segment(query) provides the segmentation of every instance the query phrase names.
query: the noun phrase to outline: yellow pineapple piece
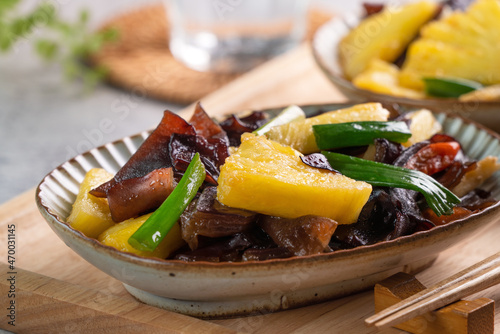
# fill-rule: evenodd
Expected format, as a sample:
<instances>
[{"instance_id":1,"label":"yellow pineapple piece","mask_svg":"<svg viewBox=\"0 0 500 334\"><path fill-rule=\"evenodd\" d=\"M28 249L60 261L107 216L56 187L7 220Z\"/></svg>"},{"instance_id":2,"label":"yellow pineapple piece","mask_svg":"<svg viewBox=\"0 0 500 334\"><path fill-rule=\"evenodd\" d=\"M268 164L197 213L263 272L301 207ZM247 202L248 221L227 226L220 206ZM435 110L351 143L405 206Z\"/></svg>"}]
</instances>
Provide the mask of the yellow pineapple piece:
<instances>
[{"instance_id":1,"label":"yellow pineapple piece","mask_svg":"<svg viewBox=\"0 0 500 334\"><path fill-rule=\"evenodd\" d=\"M234 154L227 158L221 169L218 181L217 194L218 201L227 206L249 210L268 215L289 218L294 218L306 215L316 215L330 218L341 224L348 224L356 221L361 210L370 195L372 187L367 183L353 180L343 175L305 165L300 158L301 154L292 148L267 139L263 136L258 136L249 133L242 135L242 144Z\"/></svg>"},{"instance_id":2,"label":"yellow pineapple piece","mask_svg":"<svg viewBox=\"0 0 500 334\"><path fill-rule=\"evenodd\" d=\"M103 198L99 198L89 194L90 190L109 180L114 176L103 169L95 168L87 172L81 185L70 214L67 221L72 228L80 231L88 237L95 238L102 232L115 224L111 217L108 204L107 199Z\"/></svg>"},{"instance_id":3,"label":"yellow pineapple piece","mask_svg":"<svg viewBox=\"0 0 500 334\"><path fill-rule=\"evenodd\" d=\"M378 93L409 98L419 99L425 97L424 92L402 87L399 83L399 68L395 65L379 59L372 59L367 69L355 77L352 81L354 85L362 89L369 90Z\"/></svg>"},{"instance_id":4,"label":"yellow pineapple piece","mask_svg":"<svg viewBox=\"0 0 500 334\"><path fill-rule=\"evenodd\" d=\"M403 86L415 89L423 89L422 77L440 77L461 78L476 81L487 85L500 83L500 63L498 59L500 52L500 6L499 0L477 0L464 12L455 12L439 20L431 22L422 28L420 38L410 45L405 62L402 68L400 76L400 82Z\"/></svg>"},{"instance_id":5,"label":"yellow pineapple piece","mask_svg":"<svg viewBox=\"0 0 500 334\"><path fill-rule=\"evenodd\" d=\"M387 121L390 113L378 103L368 103L364 104L359 104L352 107L329 112L303 120L299 120L279 126L271 128L266 134L269 139L294 148L302 153L307 154L319 151L312 129L312 125L323 124L348 122L361 121Z\"/></svg>"},{"instance_id":6,"label":"yellow pineapple piece","mask_svg":"<svg viewBox=\"0 0 500 334\"><path fill-rule=\"evenodd\" d=\"M351 80L366 69L369 63L373 59L379 59L392 62L400 56L407 46L414 38L418 34L420 27L433 18L437 11L438 7L436 3L428 1L418 1L420 2L410 3L398 8L387 6L384 10L365 19L345 37L342 40L339 44L339 60L345 75L347 79Z\"/></svg>"},{"instance_id":7,"label":"yellow pineapple piece","mask_svg":"<svg viewBox=\"0 0 500 334\"><path fill-rule=\"evenodd\" d=\"M459 97L459 101L500 101L500 84L496 84L478 89L469 93L464 94Z\"/></svg>"},{"instance_id":8,"label":"yellow pineapple piece","mask_svg":"<svg viewBox=\"0 0 500 334\"><path fill-rule=\"evenodd\" d=\"M498 34L494 33L500 29L500 23L499 19L500 15L500 5L497 0L476 0L470 7L467 14L471 19L478 23L482 26L494 31L486 31L486 34L482 37L492 42L498 41Z\"/></svg>"},{"instance_id":9,"label":"yellow pineapple piece","mask_svg":"<svg viewBox=\"0 0 500 334\"><path fill-rule=\"evenodd\" d=\"M488 35L486 29L478 23L472 18L460 12L454 12L446 18L432 22L421 28L422 37L426 37L435 38L456 45L467 45L477 47L485 47L485 38L480 38L484 34ZM457 34L457 30L467 33L463 34Z\"/></svg>"},{"instance_id":10,"label":"yellow pineapple piece","mask_svg":"<svg viewBox=\"0 0 500 334\"><path fill-rule=\"evenodd\" d=\"M403 146L408 147L419 142L426 140L430 138L435 134L439 133L442 129L441 125L430 111L426 109L422 109L409 114L407 117L411 119L410 130L412 135L409 140L405 143L403 143Z\"/></svg>"},{"instance_id":11,"label":"yellow pineapple piece","mask_svg":"<svg viewBox=\"0 0 500 334\"><path fill-rule=\"evenodd\" d=\"M134 248L128 243L128 240L132 234L136 232L137 230L151 215L152 213L121 222L104 231L97 239L104 244L115 248L121 251L127 252L142 256L149 257L165 258L185 244L184 240L182 239L180 226L177 222L154 251L141 251Z\"/></svg>"},{"instance_id":12,"label":"yellow pineapple piece","mask_svg":"<svg viewBox=\"0 0 500 334\"><path fill-rule=\"evenodd\" d=\"M487 179L500 169L500 165L498 162L498 158L493 156L488 156L477 162L477 167L464 175L458 185L455 186L452 190L457 196L461 197L466 195L466 194L482 185Z\"/></svg>"}]
</instances>

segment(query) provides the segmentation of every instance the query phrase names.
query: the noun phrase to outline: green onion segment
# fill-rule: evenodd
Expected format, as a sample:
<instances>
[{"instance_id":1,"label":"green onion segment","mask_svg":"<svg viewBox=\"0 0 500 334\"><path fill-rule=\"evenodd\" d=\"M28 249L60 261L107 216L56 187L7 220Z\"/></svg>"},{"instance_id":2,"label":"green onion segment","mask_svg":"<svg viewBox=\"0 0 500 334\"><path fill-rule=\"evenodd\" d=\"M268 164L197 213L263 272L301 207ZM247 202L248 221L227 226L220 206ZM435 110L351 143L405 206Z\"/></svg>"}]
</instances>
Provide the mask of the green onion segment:
<instances>
[{"instance_id":1,"label":"green onion segment","mask_svg":"<svg viewBox=\"0 0 500 334\"><path fill-rule=\"evenodd\" d=\"M177 221L186 208L193 199L205 179L206 175L205 167L200 159L199 153L196 153L178 184L172 192L162 204L128 240L129 244L136 249L143 251L154 251Z\"/></svg>"},{"instance_id":2,"label":"green onion segment","mask_svg":"<svg viewBox=\"0 0 500 334\"><path fill-rule=\"evenodd\" d=\"M446 78L436 78L428 77L423 79L424 83L424 87L425 93L429 96L449 98L457 98L462 95L481 88L483 87L480 83L473 81L464 79Z\"/></svg>"},{"instance_id":3,"label":"green onion segment","mask_svg":"<svg viewBox=\"0 0 500 334\"><path fill-rule=\"evenodd\" d=\"M295 105L293 105L284 109L274 118L259 128L253 131L254 134L259 135L263 135L269 131L272 127L281 125L289 123L293 121L305 119L305 114L303 110L299 107Z\"/></svg>"},{"instance_id":4,"label":"green onion segment","mask_svg":"<svg viewBox=\"0 0 500 334\"><path fill-rule=\"evenodd\" d=\"M409 189L422 193L429 207L439 216L446 214L451 214L453 206L459 203L460 199L433 178L421 172L404 168L372 161L331 152L322 151L321 153L326 157L332 168L337 170L344 175L353 179L367 182L374 186L391 187Z\"/></svg>"},{"instance_id":5,"label":"green onion segment","mask_svg":"<svg viewBox=\"0 0 500 334\"><path fill-rule=\"evenodd\" d=\"M344 147L359 146L372 144L375 138L384 138L394 142L403 143L407 141L412 135L410 130L405 122L397 121L382 122L380 121L363 121L359 122L351 122L332 124L321 124L312 126L318 148L322 150L327 150Z\"/></svg>"}]
</instances>

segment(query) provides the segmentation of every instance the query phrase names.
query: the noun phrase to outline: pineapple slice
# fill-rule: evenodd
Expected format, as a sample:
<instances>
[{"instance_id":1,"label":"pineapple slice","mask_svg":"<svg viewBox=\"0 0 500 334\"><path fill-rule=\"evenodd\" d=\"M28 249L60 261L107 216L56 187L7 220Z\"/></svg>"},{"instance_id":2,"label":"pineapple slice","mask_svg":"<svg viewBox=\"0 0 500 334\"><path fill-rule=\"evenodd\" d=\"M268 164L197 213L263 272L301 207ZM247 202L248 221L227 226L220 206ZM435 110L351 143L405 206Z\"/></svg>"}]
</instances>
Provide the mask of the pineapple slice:
<instances>
[{"instance_id":1,"label":"pineapple slice","mask_svg":"<svg viewBox=\"0 0 500 334\"><path fill-rule=\"evenodd\" d=\"M423 109L413 112L408 115L408 118L411 119L410 130L412 135L408 141L402 144L403 146L408 147L419 142L426 140L430 138L435 134L439 133L442 129L441 125L430 111L426 109Z\"/></svg>"},{"instance_id":2,"label":"pineapple slice","mask_svg":"<svg viewBox=\"0 0 500 334\"><path fill-rule=\"evenodd\" d=\"M479 187L490 177L496 172L500 169L500 165L498 162L498 158L493 156L488 156L477 162L477 167L464 175L459 184L455 186L452 190L456 195L460 197L465 196L469 192Z\"/></svg>"},{"instance_id":3,"label":"pineapple slice","mask_svg":"<svg viewBox=\"0 0 500 334\"><path fill-rule=\"evenodd\" d=\"M372 59L367 69L361 73L352 80L353 84L357 87L379 93L409 98L420 99L425 97L424 92L402 87L399 83L399 68L395 65L379 59Z\"/></svg>"},{"instance_id":4,"label":"pineapple slice","mask_svg":"<svg viewBox=\"0 0 500 334\"><path fill-rule=\"evenodd\" d=\"M271 128L266 134L269 139L291 147L305 154L316 152L319 150L316 143L311 125L360 121L387 121L390 113L378 103L367 103L365 104L359 104L349 108L333 111L303 120L299 120L279 126Z\"/></svg>"},{"instance_id":5,"label":"pineapple slice","mask_svg":"<svg viewBox=\"0 0 500 334\"><path fill-rule=\"evenodd\" d=\"M464 102L471 101L500 101L500 83L499 84L489 86L464 94L459 97L459 100Z\"/></svg>"},{"instance_id":6,"label":"pineapple slice","mask_svg":"<svg viewBox=\"0 0 500 334\"><path fill-rule=\"evenodd\" d=\"M386 7L382 12L372 15L364 20L345 37L339 42L339 60L345 75L347 79L351 80L366 69L369 63L373 59L379 59L391 62L395 61L403 52L409 43L412 41L419 31L420 27L434 17L437 11L438 7L437 3L426 1L422 1L408 4L400 8Z\"/></svg>"},{"instance_id":7,"label":"pineapple slice","mask_svg":"<svg viewBox=\"0 0 500 334\"><path fill-rule=\"evenodd\" d=\"M424 88L423 77L442 77L461 78L476 81L486 85L500 83L500 63L498 59L500 52L500 5L499 0L478 0L470 5L466 12L455 12L437 21L433 21L421 29L421 37L409 47L406 60L402 68L400 79L401 85L414 89L420 89Z\"/></svg>"},{"instance_id":8,"label":"pineapple slice","mask_svg":"<svg viewBox=\"0 0 500 334\"><path fill-rule=\"evenodd\" d=\"M108 204L107 199L103 198L98 198L88 193L90 190L109 180L114 176L103 169L95 168L88 171L85 176L76 199L73 205L72 210L67 220L70 226L75 229L80 231L88 237L95 238L104 231L115 224L112 220Z\"/></svg>"},{"instance_id":9,"label":"pineapple slice","mask_svg":"<svg viewBox=\"0 0 500 334\"><path fill-rule=\"evenodd\" d=\"M180 226L177 222L153 252L145 251L141 251L134 248L128 243L128 240L133 233L152 215L148 214L132 219L126 220L115 225L103 232L97 239L104 244L115 248L121 251L127 252L142 256L149 257L165 258L185 244L184 240L182 239Z\"/></svg>"},{"instance_id":10,"label":"pineapple slice","mask_svg":"<svg viewBox=\"0 0 500 334\"><path fill-rule=\"evenodd\" d=\"M249 210L268 215L289 218L294 218L309 215L316 215L330 218L341 224L355 223L362 208L369 198L372 187L367 183L354 180L340 174L307 166L300 159L301 154L292 148L269 140L264 137L247 133L242 135L242 144L234 154L227 158L221 169L218 181L217 194L218 201L227 206Z\"/></svg>"}]
</instances>

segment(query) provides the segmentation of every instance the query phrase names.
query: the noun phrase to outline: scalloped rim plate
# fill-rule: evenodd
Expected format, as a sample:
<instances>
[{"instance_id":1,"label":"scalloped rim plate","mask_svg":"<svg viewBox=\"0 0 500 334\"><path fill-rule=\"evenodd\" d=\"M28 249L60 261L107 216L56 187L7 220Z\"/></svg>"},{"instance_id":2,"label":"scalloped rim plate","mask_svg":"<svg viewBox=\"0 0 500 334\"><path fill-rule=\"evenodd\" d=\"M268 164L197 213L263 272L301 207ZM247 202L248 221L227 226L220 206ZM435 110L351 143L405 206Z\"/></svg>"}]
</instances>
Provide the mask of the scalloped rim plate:
<instances>
[{"instance_id":1,"label":"scalloped rim plate","mask_svg":"<svg viewBox=\"0 0 500 334\"><path fill-rule=\"evenodd\" d=\"M43 178L36 191L36 202L41 213L55 233L73 250L97 268L121 281L127 290L138 299L151 305L202 318L221 318L278 311L324 301L350 294L371 287L377 282L399 271L416 272L432 264L440 252L470 238L476 233L499 219L500 202L477 214L431 230L372 245L318 255L244 263L225 263L187 262L140 257L133 254L121 252L86 236L68 226L65 222L85 174L90 168L103 167L114 174L137 149L149 133L143 132L96 148L79 155L56 168ZM436 114L446 133L457 138L472 158L479 159L487 155L500 156L500 136L472 122L459 117ZM484 188L491 191L495 197L500 198L500 177L497 172L488 182ZM312 114L319 110L333 110L345 104L303 106L306 113ZM282 109L267 110L272 114Z\"/></svg>"}]
</instances>

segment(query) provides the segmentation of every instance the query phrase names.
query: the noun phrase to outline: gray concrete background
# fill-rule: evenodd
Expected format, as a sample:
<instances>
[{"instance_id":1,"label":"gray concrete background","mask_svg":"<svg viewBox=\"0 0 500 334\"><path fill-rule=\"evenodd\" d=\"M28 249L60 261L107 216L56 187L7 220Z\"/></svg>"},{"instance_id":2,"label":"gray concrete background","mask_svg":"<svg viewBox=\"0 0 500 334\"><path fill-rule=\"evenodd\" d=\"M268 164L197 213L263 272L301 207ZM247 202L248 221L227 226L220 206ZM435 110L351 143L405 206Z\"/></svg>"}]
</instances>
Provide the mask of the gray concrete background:
<instances>
[{"instance_id":1,"label":"gray concrete background","mask_svg":"<svg viewBox=\"0 0 500 334\"><path fill-rule=\"evenodd\" d=\"M154 127L159 120L164 109L178 111L182 106L140 97L105 85L100 85L92 93L82 93L82 86L77 82L68 82L63 79L62 70L58 65L48 65L33 54L29 40L23 40L10 54L0 54L0 204L33 187L51 170L68 159L95 146ZM95 27L118 14L149 3L157 3L158 0L137 1L131 0L112 1L87 0L51 0L57 7L60 14L67 19L75 19L81 9L88 8L91 14L91 26ZM338 10L350 10L357 5L357 1L352 1L347 4L339 0L321 0L322 4ZM35 4L38 0L23 0L23 8L28 9ZM104 119L111 122L111 128L101 128L100 124Z\"/></svg>"}]
</instances>

